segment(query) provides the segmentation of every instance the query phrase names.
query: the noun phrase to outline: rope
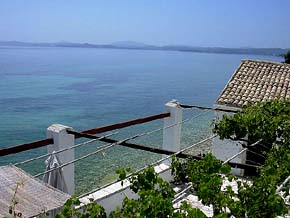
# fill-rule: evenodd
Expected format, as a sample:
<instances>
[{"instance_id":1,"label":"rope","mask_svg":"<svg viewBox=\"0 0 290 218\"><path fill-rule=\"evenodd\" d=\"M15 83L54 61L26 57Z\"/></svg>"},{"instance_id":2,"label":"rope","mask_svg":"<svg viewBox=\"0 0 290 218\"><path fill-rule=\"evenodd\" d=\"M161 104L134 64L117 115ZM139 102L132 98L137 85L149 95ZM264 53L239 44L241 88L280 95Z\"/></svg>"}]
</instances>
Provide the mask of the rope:
<instances>
[{"instance_id":1,"label":"rope","mask_svg":"<svg viewBox=\"0 0 290 218\"><path fill-rule=\"evenodd\" d=\"M94 142L111 136L114 135L118 134L118 132L114 132L116 133L113 133L94 139L81 143L78 144L67 148L61 149L57 151L55 151L52 153L50 153L33 158L20 162L13 164L14 166L18 166L24 164L40 159L47 157L53 154L56 154L69 150L85 145L89 144Z\"/></svg>"},{"instance_id":2,"label":"rope","mask_svg":"<svg viewBox=\"0 0 290 218\"><path fill-rule=\"evenodd\" d=\"M173 157L174 156L179 154L192 148L196 146L212 139L216 137L217 135L215 134L198 142L191 145L185 148L178 151L171 155L169 155L157 161L138 170L133 173L128 174L124 179L126 179L130 177L135 174L143 171L150 166L155 166L160 163ZM114 181L96 189L88 193L84 194L78 197L83 197L99 190L107 187L117 182L121 181L123 181L119 179L119 180Z\"/></svg>"}]
</instances>

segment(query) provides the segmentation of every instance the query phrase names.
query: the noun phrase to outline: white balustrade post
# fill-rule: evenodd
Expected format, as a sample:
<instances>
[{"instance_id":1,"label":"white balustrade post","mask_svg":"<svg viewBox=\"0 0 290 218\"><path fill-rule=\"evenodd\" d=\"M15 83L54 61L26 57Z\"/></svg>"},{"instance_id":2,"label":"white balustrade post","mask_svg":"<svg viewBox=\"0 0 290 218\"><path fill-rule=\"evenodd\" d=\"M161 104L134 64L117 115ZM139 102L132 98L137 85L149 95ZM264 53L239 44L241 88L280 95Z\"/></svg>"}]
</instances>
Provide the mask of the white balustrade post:
<instances>
[{"instance_id":1,"label":"white balustrade post","mask_svg":"<svg viewBox=\"0 0 290 218\"><path fill-rule=\"evenodd\" d=\"M171 151L176 152L180 150L181 129L182 115L182 109L179 104L176 100L173 100L165 104L166 108L166 111L170 113L170 117L164 118L163 143L163 149ZM175 126L173 126L168 128L166 127L173 125Z\"/></svg>"},{"instance_id":2,"label":"white balustrade post","mask_svg":"<svg viewBox=\"0 0 290 218\"><path fill-rule=\"evenodd\" d=\"M47 137L49 138L53 138L54 144L50 145L48 145L48 152L51 153L51 152L70 147L74 145L75 138L73 134L68 134L66 130L71 129L73 128L62 125L58 124L53 124L47 128ZM73 195L74 193L75 188L74 173L75 172L74 168L74 164L73 163L69 165L64 167L63 168L63 173L65 182L67 186L68 192L68 194ZM56 154L62 164L66 163L70 161L74 160L75 154L74 149L72 149Z\"/></svg>"}]
</instances>

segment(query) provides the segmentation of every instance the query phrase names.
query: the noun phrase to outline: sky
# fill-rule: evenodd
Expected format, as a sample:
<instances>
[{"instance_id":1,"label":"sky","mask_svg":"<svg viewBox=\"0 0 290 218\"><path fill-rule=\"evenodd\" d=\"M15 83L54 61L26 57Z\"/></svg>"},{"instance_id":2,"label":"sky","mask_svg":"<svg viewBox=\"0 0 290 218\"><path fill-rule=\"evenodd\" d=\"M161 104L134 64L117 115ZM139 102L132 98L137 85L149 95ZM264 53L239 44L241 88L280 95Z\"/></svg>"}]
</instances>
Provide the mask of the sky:
<instances>
[{"instance_id":1,"label":"sky","mask_svg":"<svg viewBox=\"0 0 290 218\"><path fill-rule=\"evenodd\" d=\"M0 0L0 41L7 41L14 40L28 42L57 42L61 41L76 42L84 42L98 44L105 44L122 41L134 41L157 45L180 45L218 47L273 47L290 48L290 0L114 0L42 0Z\"/></svg>"}]
</instances>

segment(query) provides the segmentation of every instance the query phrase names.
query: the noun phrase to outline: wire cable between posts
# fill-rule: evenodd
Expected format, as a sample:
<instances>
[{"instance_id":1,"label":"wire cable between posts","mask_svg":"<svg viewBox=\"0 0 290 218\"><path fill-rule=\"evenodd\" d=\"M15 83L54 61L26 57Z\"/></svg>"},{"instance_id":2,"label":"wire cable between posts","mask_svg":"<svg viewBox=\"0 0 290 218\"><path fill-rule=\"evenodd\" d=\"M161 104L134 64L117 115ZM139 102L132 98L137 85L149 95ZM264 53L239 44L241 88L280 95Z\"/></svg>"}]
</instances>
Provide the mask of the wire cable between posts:
<instances>
[{"instance_id":1,"label":"wire cable between posts","mask_svg":"<svg viewBox=\"0 0 290 218\"><path fill-rule=\"evenodd\" d=\"M156 166L156 165L169 159L176 155L177 155L194 147L198 145L208 141L218 136L215 134L191 145L171 155L169 155L151 164L147 165L144 167L138 170L133 173L128 174L124 179L128 179L130 177L135 174L143 171L150 166ZM123 181L119 179L115 181L114 181L96 189L91 191L90 192L79 196L80 198L90 194L99 190L107 187L117 182Z\"/></svg>"},{"instance_id":2,"label":"wire cable between posts","mask_svg":"<svg viewBox=\"0 0 290 218\"><path fill-rule=\"evenodd\" d=\"M180 122L167 126L163 128L159 128L151 131L135 135L127 138L123 140L118 141L114 143L109 143L103 146L99 147L100 149L97 150L81 157L68 162L57 167L43 172L38 174L34 175L34 177L38 177L55 170L59 169L76 162L86 158L90 156L94 155L108 149L116 145L118 145L128 141L134 139L148 135L162 130L167 129L172 127L183 123L196 118L204 114L209 113L207 112L203 112L191 118L186 119Z\"/></svg>"},{"instance_id":3,"label":"wire cable between posts","mask_svg":"<svg viewBox=\"0 0 290 218\"><path fill-rule=\"evenodd\" d=\"M244 149L234 155L223 162L223 165L227 163L236 157L248 150L248 148L244 148ZM256 145L262 141L263 140L258 140L258 141L248 146L248 147L252 147Z\"/></svg>"},{"instance_id":4,"label":"wire cable between posts","mask_svg":"<svg viewBox=\"0 0 290 218\"><path fill-rule=\"evenodd\" d=\"M194 105L178 104L181 105L179 106L185 109L193 109L206 110L219 111L223 112L236 113L240 111L241 110L236 110L224 109L218 108L206 107L202 106Z\"/></svg>"},{"instance_id":5,"label":"wire cable between posts","mask_svg":"<svg viewBox=\"0 0 290 218\"><path fill-rule=\"evenodd\" d=\"M73 146L71 146L67 148L61 149L57 151L55 151L51 153L46 154L33 158L20 162L13 164L15 166L23 165L24 164L40 159L47 157L53 154L56 154L69 150L85 145L89 144L102 139L118 134L118 132L113 132L115 133L111 133L104 136L99 137L98 139L94 139L81 143L77 144Z\"/></svg>"},{"instance_id":6,"label":"wire cable between posts","mask_svg":"<svg viewBox=\"0 0 290 218\"><path fill-rule=\"evenodd\" d=\"M167 126L165 127L161 127L159 128L148 132L142 133L132 137L131 139L126 140L126 141L140 137L142 137L146 135L149 135L153 133L158 132L162 130L167 130L165 129L171 128L177 125L184 124L182 123L188 122L197 118L210 112L211 111L204 111L206 112L202 112L198 114L197 115L190 118L185 119L180 122L175 123Z\"/></svg>"},{"instance_id":7,"label":"wire cable between posts","mask_svg":"<svg viewBox=\"0 0 290 218\"><path fill-rule=\"evenodd\" d=\"M177 193L172 201L174 203L176 203L179 199L185 195L185 192L191 189L193 185L191 184L188 185L188 186L178 193Z\"/></svg>"},{"instance_id":8,"label":"wire cable between posts","mask_svg":"<svg viewBox=\"0 0 290 218\"><path fill-rule=\"evenodd\" d=\"M287 183L288 183L290 179L290 174L283 182L276 190L276 193L280 192L282 189L286 184Z\"/></svg>"},{"instance_id":9,"label":"wire cable between posts","mask_svg":"<svg viewBox=\"0 0 290 218\"><path fill-rule=\"evenodd\" d=\"M247 150L253 154L265 159L266 157L263 155L253 151L249 149Z\"/></svg>"},{"instance_id":10,"label":"wire cable between posts","mask_svg":"<svg viewBox=\"0 0 290 218\"><path fill-rule=\"evenodd\" d=\"M192 184L189 184L189 185L177 194L176 195L172 202L176 202L179 199L184 196L186 191L190 189L192 186ZM248 148L246 148L242 150L226 160L222 163L222 165L226 164L230 161L244 152L248 150ZM262 141L260 140L248 146L251 147L252 147L256 145ZM290 179L290 175L281 186L283 187L282 185L287 183ZM277 190L281 189L283 189L279 187Z\"/></svg>"}]
</instances>

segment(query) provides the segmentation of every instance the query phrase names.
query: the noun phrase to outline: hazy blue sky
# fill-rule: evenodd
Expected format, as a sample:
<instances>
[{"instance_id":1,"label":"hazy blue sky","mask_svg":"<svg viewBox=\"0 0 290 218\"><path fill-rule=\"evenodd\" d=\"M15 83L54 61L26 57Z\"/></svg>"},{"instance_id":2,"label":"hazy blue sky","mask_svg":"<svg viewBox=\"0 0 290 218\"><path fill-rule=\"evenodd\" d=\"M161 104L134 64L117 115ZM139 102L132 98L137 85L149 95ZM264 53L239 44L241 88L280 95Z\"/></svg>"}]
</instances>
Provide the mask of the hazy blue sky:
<instances>
[{"instance_id":1,"label":"hazy blue sky","mask_svg":"<svg viewBox=\"0 0 290 218\"><path fill-rule=\"evenodd\" d=\"M176 44L199 46L214 46L237 47L247 46L258 47L290 47L290 0L161 0L90 0L48 0L44 1L38 0L0 0L0 40L14 40L30 42L49 42L62 41L100 43L107 43L130 40L159 45Z\"/></svg>"}]
</instances>

